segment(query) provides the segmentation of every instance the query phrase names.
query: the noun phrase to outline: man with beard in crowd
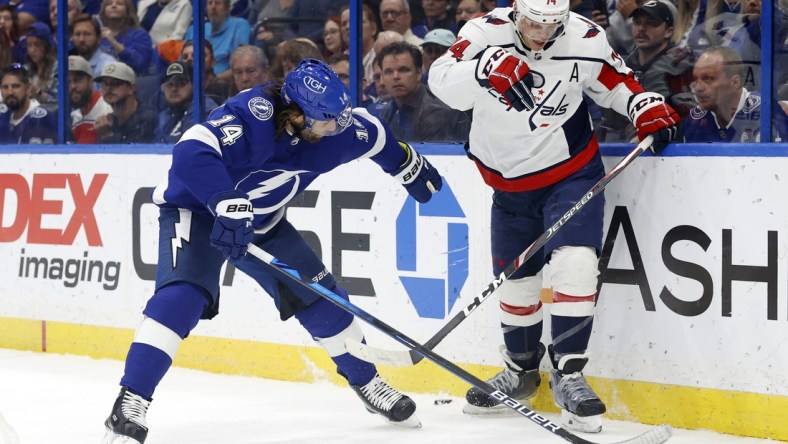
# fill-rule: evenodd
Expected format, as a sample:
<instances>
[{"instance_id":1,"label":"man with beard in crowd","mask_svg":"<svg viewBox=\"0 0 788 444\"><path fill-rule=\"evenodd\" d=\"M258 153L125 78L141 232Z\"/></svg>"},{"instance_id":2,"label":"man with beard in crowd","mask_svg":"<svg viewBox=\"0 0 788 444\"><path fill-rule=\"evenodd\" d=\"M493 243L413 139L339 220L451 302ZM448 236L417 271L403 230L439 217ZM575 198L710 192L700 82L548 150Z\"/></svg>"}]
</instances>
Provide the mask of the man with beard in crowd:
<instances>
[{"instance_id":1,"label":"man with beard in crowd","mask_svg":"<svg viewBox=\"0 0 788 444\"><path fill-rule=\"evenodd\" d=\"M0 70L0 89L4 102L0 107L0 144L53 144L57 135L56 131L57 126L54 117L31 96L32 85L30 75L26 69L20 64L12 64Z\"/></svg>"},{"instance_id":2,"label":"man with beard in crowd","mask_svg":"<svg viewBox=\"0 0 788 444\"><path fill-rule=\"evenodd\" d=\"M135 97L136 85L136 76L130 66L121 62L115 62L106 66L97 80L101 85L102 97L112 108L112 113L99 117L96 121L95 127L101 143L148 143L152 141L157 123L157 113L153 110L144 108Z\"/></svg>"},{"instance_id":3,"label":"man with beard in crowd","mask_svg":"<svg viewBox=\"0 0 788 444\"><path fill-rule=\"evenodd\" d=\"M161 88L163 92L167 108L159 113L158 125L155 134L155 142L173 144L178 142L185 131L195 124L193 102L193 67L178 61L169 65L163 78ZM206 115L218 106L210 97L205 97L205 109Z\"/></svg>"},{"instance_id":4,"label":"man with beard in crowd","mask_svg":"<svg viewBox=\"0 0 788 444\"><path fill-rule=\"evenodd\" d=\"M72 54L81 56L89 62L92 69L92 77L97 78L101 73L104 67L109 64L117 61L115 57L103 51L98 51L99 44L101 40L101 26L96 18L86 14L77 17L74 21L71 33L71 40L73 44Z\"/></svg>"},{"instance_id":5,"label":"man with beard in crowd","mask_svg":"<svg viewBox=\"0 0 788 444\"><path fill-rule=\"evenodd\" d=\"M73 141L78 144L98 144L98 136L95 126L97 118L112 112L110 105L105 102L100 93L93 88L94 83L91 64L82 57L73 55L68 57L69 65L69 97L71 109Z\"/></svg>"}]
</instances>

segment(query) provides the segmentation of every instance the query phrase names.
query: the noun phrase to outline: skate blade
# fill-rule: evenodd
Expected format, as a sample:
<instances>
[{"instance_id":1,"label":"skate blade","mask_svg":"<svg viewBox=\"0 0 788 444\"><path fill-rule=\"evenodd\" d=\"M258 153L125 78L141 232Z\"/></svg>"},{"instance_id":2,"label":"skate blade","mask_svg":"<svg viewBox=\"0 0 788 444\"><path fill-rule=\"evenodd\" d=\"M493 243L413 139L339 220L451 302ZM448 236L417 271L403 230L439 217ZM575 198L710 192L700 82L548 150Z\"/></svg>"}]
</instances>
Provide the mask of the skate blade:
<instances>
[{"instance_id":1,"label":"skate blade","mask_svg":"<svg viewBox=\"0 0 788 444\"><path fill-rule=\"evenodd\" d=\"M116 434L116 433L107 427L105 435L100 444L140 444L140 442L130 437Z\"/></svg>"},{"instance_id":2,"label":"skate blade","mask_svg":"<svg viewBox=\"0 0 788 444\"><path fill-rule=\"evenodd\" d=\"M500 404L490 407L485 407L477 406L467 403L463 406L462 412L467 415L474 416L506 416L510 415L513 416L517 413L502 404ZM518 400L522 405L530 409L531 409L531 405L528 399Z\"/></svg>"},{"instance_id":3,"label":"skate blade","mask_svg":"<svg viewBox=\"0 0 788 444\"><path fill-rule=\"evenodd\" d=\"M578 416L562 408L561 413L561 424L568 430L576 432L591 433L599 433L602 429L602 414L598 415L583 417Z\"/></svg>"},{"instance_id":4,"label":"skate blade","mask_svg":"<svg viewBox=\"0 0 788 444\"><path fill-rule=\"evenodd\" d=\"M402 421L395 422L393 421L387 421L392 424L400 427L413 428L422 428L422 425L418 417L414 413L408 418Z\"/></svg>"}]
</instances>

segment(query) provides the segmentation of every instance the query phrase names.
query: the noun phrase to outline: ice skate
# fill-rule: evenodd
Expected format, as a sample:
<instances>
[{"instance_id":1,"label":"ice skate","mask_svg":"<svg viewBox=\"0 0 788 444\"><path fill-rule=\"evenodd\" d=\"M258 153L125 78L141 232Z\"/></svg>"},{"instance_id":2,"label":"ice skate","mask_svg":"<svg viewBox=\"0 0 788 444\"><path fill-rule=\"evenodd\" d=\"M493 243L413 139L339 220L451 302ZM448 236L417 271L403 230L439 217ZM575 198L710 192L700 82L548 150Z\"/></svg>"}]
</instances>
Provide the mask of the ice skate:
<instances>
[{"instance_id":1,"label":"ice skate","mask_svg":"<svg viewBox=\"0 0 788 444\"><path fill-rule=\"evenodd\" d=\"M150 402L139 396L132 393L125 387L123 387L113 407L112 412L105 422L106 432L102 444L143 444L146 438L148 431L145 419L146 413Z\"/></svg>"},{"instance_id":2,"label":"ice skate","mask_svg":"<svg viewBox=\"0 0 788 444\"><path fill-rule=\"evenodd\" d=\"M503 345L501 349L505 362L505 368L493 377L487 381L488 384L524 404L528 405L527 401L535 395L541 380L538 367L540 361L545 352L544 346L540 343L538 347L534 369L524 370L512 361ZM476 387L472 387L466 394L467 403L463 408L463 413L476 416L508 414L511 410Z\"/></svg>"},{"instance_id":3,"label":"ice skate","mask_svg":"<svg viewBox=\"0 0 788 444\"><path fill-rule=\"evenodd\" d=\"M550 385L555 403L562 411L561 421L565 428L573 431L591 433L599 433L602 428L602 415L606 410L605 405L594 392L588 384L581 372L588 360L587 355L566 355L560 359L555 369L550 371ZM552 358L553 354L551 348L550 353Z\"/></svg>"},{"instance_id":4,"label":"ice skate","mask_svg":"<svg viewBox=\"0 0 788 444\"><path fill-rule=\"evenodd\" d=\"M415 415L416 405L413 400L406 395L389 386L377 373L370 382L363 386L350 386L364 403L366 408L370 413L379 414L389 423L406 427L420 428L421 424L417 416Z\"/></svg>"}]
</instances>

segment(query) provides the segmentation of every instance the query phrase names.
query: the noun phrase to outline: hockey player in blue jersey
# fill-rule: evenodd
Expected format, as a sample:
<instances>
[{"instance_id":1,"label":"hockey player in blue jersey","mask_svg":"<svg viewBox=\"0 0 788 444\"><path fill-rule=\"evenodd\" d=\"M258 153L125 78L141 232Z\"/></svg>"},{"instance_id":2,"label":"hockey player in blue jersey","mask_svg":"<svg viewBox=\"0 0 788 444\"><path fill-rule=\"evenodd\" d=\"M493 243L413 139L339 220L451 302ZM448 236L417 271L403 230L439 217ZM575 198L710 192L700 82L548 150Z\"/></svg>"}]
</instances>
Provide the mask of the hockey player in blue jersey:
<instances>
[{"instance_id":1,"label":"hockey player in blue jersey","mask_svg":"<svg viewBox=\"0 0 788 444\"><path fill-rule=\"evenodd\" d=\"M30 74L22 65L14 64L3 68L0 72L0 89L3 99L3 103L0 107L0 144L53 144L57 134L57 126L54 116L41 106L31 95L32 84Z\"/></svg>"},{"instance_id":2,"label":"hockey player in blue jersey","mask_svg":"<svg viewBox=\"0 0 788 444\"><path fill-rule=\"evenodd\" d=\"M420 426L412 399L389 386L377 373L375 366L352 356L344 349L345 338L364 338L357 320L331 303L291 283L277 280L278 274L261 261L246 255L247 244L252 242L325 287L347 298L347 292L336 285L335 279L284 216L285 205L308 186L318 176L354 159L369 158L397 179L418 202L426 202L442 185L441 177L428 161L406 144L396 140L385 125L363 109L351 109L348 91L333 71L322 61L307 59L285 78L284 84L268 83L243 91L212 112L208 120L187 130L173 149L173 162L166 181L154 190L153 199L160 208L159 255L155 293L144 308L144 318L129 349L119 395L105 424L107 432L103 443L144 443L148 431L145 418L154 390L170 366L180 344L201 319L210 319L218 313L220 269L226 259L255 280L273 298L283 320L293 315L330 356L369 412L379 414L386 420L399 425Z\"/></svg>"}]
</instances>

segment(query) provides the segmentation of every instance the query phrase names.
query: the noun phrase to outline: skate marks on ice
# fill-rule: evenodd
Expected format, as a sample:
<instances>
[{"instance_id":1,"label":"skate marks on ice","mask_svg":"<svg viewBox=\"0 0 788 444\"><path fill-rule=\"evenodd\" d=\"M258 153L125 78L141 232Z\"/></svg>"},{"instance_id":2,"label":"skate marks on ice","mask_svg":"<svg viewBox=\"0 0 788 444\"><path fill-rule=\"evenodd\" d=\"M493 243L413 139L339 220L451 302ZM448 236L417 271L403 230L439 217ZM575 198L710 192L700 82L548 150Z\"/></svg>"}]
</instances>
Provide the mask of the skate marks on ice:
<instances>
[{"instance_id":1,"label":"skate marks on ice","mask_svg":"<svg viewBox=\"0 0 788 444\"><path fill-rule=\"evenodd\" d=\"M315 444L358 444L375 442L385 444L458 444L527 439L528 444L547 444L565 442L515 414L494 417L470 417L461 413L464 399L442 395L410 394L417 404L417 413L423 425L422 429L408 429L387 424L377 415L369 414L352 390L327 383L303 384L244 377L222 375L173 367L159 386L147 415L150 430L146 444L167 444L187 442L191 444ZM117 395L123 364L118 361L0 349L0 411L19 436L19 444L88 444L100 442L104 432L103 424ZM675 429L669 444L753 444L773 441L736 437L709 432ZM605 420L602 434L578 434L587 439L602 443L622 441L647 430L652 426L626 422ZM545 415L555 422L559 415Z\"/></svg>"}]
</instances>

